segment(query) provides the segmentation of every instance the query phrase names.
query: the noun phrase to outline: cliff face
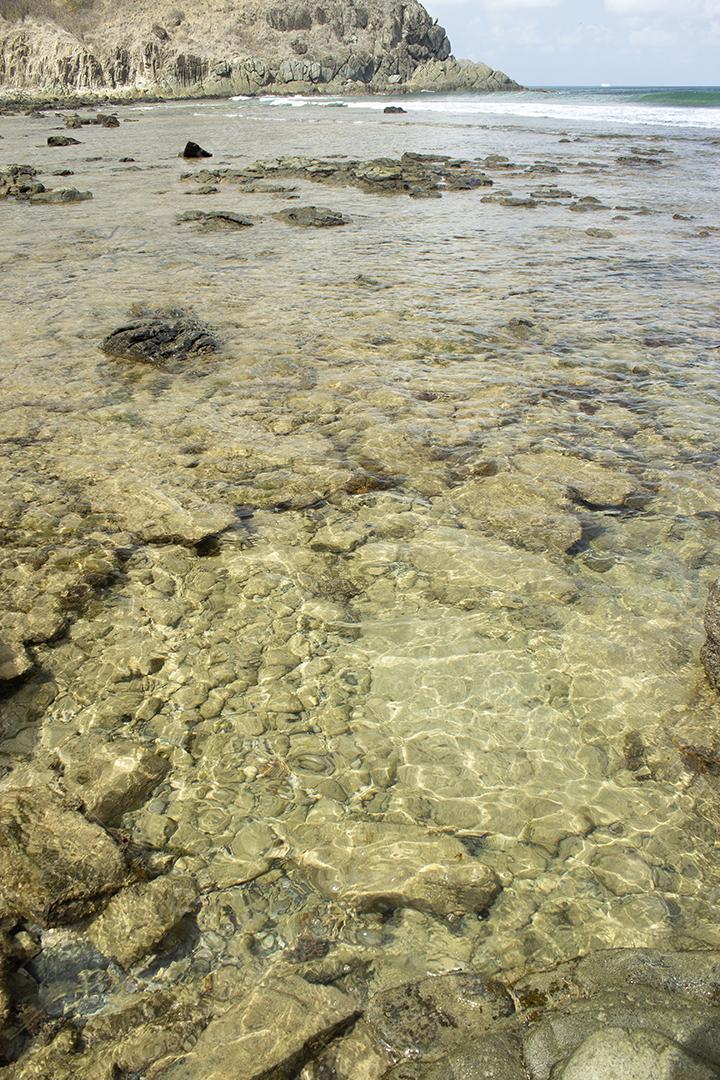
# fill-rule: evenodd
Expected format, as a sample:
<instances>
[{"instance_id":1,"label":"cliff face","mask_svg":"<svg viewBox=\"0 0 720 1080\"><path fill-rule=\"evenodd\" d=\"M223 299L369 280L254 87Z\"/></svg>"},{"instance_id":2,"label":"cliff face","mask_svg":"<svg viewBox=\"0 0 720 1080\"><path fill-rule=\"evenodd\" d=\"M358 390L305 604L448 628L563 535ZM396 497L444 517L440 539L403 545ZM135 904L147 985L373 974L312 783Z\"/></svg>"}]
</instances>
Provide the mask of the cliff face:
<instances>
[{"instance_id":1,"label":"cliff face","mask_svg":"<svg viewBox=\"0 0 720 1080\"><path fill-rule=\"evenodd\" d=\"M175 0L0 0L0 91L48 95L76 93L155 94L172 97L319 91L332 93L375 92L404 89L516 89L509 77L484 65L458 64L452 57L448 37L417 0L239 0L193 0L192 5Z\"/></svg>"}]
</instances>

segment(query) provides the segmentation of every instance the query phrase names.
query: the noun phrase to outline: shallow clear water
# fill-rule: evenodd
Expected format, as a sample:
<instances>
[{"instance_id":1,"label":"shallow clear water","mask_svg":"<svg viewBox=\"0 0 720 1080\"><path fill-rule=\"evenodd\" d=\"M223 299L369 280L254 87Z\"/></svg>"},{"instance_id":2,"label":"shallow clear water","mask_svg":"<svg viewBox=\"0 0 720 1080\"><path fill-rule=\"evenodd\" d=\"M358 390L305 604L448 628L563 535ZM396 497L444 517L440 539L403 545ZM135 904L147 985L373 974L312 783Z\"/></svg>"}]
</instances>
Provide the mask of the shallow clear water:
<instances>
[{"instance_id":1,"label":"shallow clear water","mask_svg":"<svg viewBox=\"0 0 720 1080\"><path fill-rule=\"evenodd\" d=\"M130 737L162 749L173 769L145 806L123 822L132 840L173 856L204 890L197 937L167 964L135 973L142 983L184 979L224 962L268 964L308 925L332 943L331 960L359 965L357 979L384 986L420 973L472 968L486 974L549 964L600 947L718 945L717 797L687 748L716 746L719 712L698 660L707 585L718 572L720 477L717 444L720 125L539 111L506 98L417 107L407 117L383 117L374 102L283 108L261 102L193 102L120 108L120 129L82 128L79 147L49 150L44 141L61 124L24 118L0 119L0 156L44 169L42 180L93 191L94 201L59 208L0 203L1 324L5 327L0 372L9 560L22 585L38 546L79 543L123 552L116 577L96 594L64 635L35 649L41 671L5 701L2 752L12 782L48 767L58 747L74 736ZM352 223L342 229L294 230L269 215L291 203L286 193L197 195L177 154L188 137L214 151L213 168L290 154L367 158L428 150L472 159L500 153L510 160L488 166L494 190L524 196L550 183L572 194L531 208L482 201L487 189L417 201L298 181L301 201L345 211ZM358 914L323 889L308 853L330 842L341 848L352 823L373 822L380 833L460 837L470 855L496 871L504 888L486 917L447 918L402 907L392 915ZM133 304L189 306L223 340L218 356L169 373L107 359L97 348ZM152 516L174 512L171 507L238 508L237 526L200 550L160 540L137 541ZM189 209L226 209L257 216L243 232L198 232L175 216ZM622 163L648 150L660 165ZM570 209L578 198L596 196L600 208ZM73 169L69 180L50 180L51 170Z\"/></svg>"}]
</instances>

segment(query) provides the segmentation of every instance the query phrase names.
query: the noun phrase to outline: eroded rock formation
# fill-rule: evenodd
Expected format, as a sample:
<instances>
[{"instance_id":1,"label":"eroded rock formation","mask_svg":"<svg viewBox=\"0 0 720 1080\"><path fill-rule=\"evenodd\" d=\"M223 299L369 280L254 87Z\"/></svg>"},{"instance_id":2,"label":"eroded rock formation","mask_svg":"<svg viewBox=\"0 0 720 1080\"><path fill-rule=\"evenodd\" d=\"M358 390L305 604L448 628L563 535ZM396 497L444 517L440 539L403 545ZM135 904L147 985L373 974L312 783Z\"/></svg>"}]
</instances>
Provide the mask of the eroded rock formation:
<instances>
[{"instance_id":1,"label":"eroded rock formation","mask_svg":"<svg viewBox=\"0 0 720 1080\"><path fill-rule=\"evenodd\" d=\"M71 4L62 0L2 0L0 7L0 90L40 95L76 93L155 94L174 97L282 92L358 92L400 89L452 89L489 90L517 88L507 76L482 64L454 61L448 36L417 0L382 2L378 0L328 0L280 5L270 0L245 0L226 6L206 0L184 9L167 0L151 4L136 0L111 5L107 0L85 0Z\"/></svg>"}]
</instances>

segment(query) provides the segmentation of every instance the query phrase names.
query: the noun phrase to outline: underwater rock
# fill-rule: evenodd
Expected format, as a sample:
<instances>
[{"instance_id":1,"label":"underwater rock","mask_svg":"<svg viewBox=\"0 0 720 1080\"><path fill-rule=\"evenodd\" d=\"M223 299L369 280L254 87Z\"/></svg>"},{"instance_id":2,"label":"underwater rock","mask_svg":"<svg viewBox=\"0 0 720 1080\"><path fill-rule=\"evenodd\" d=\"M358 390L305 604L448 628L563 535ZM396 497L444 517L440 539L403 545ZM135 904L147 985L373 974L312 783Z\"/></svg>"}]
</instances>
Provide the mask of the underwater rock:
<instances>
[{"instance_id":1,"label":"underwater rock","mask_svg":"<svg viewBox=\"0 0 720 1080\"><path fill-rule=\"evenodd\" d=\"M603 1031L597 1031L579 1046L559 1075L562 1080L601 1080L606 1077L622 1077L626 1080L676 1080L681 1077L685 1080L710 1080L718 1075L716 1069L700 1061L672 1040L651 1031L636 1030L632 1031L616 1027L610 1027Z\"/></svg>"},{"instance_id":2,"label":"underwater rock","mask_svg":"<svg viewBox=\"0 0 720 1080\"><path fill-rule=\"evenodd\" d=\"M347 1028L361 1013L352 999L332 987L311 984L297 976L288 973L281 978L268 978L251 990L249 994L208 1025L189 1054L161 1074L165 1080L219 1080L226 1077L236 1077L245 1080L282 1080L297 1075L307 1061L318 1053L329 1041Z\"/></svg>"},{"instance_id":3,"label":"underwater rock","mask_svg":"<svg viewBox=\"0 0 720 1080\"><path fill-rule=\"evenodd\" d=\"M450 492L452 502L464 510L479 523L485 533L532 551L564 553L582 537L581 520L569 511L569 504L559 492L548 491L547 499L534 480L515 474L501 473L495 476L469 481Z\"/></svg>"},{"instance_id":4,"label":"underwater rock","mask_svg":"<svg viewBox=\"0 0 720 1080\"><path fill-rule=\"evenodd\" d=\"M89 822L78 813L65 807L55 795L35 789L25 788L5 791L0 798L0 917L15 920L25 918L44 926L54 926L73 921L92 913L101 898L118 890L125 879L126 868L120 850L100 826Z\"/></svg>"},{"instance_id":5,"label":"underwater rock","mask_svg":"<svg viewBox=\"0 0 720 1080\"><path fill-rule=\"evenodd\" d=\"M197 888L190 877L168 876L126 887L113 897L103 912L91 925L88 931L89 938L100 952L117 961L123 968L128 968L155 949L191 909L197 896Z\"/></svg>"},{"instance_id":6,"label":"underwater rock","mask_svg":"<svg viewBox=\"0 0 720 1080\"><path fill-rule=\"evenodd\" d=\"M107 741L90 735L83 735L67 741L56 751L63 768L63 782L68 791L81 800L88 815L106 826L116 825L124 813L138 809L169 770L169 760L137 743L126 740Z\"/></svg>"},{"instance_id":7,"label":"underwater rock","mask_svg":"<svg viewBox=\"0 0 720 1080\"><path fill-rule=\"evenodd\" d=\"M341 213L325 208L309 206L307 207L291 208L280 211L275 215L278 219L290 224L303 227L329 227L345 225L349 223L349 219Z\"/></svg>"},{"instance_id":8,"label":"underwater rock","mask_svg":"<svg viewBox=\"0 0 720 1080\"><path fill-rule=\"evenodd\" d=\"M210 158L214 155L204 149L196 143L192 141L188 141L180 156L187 159L195 159Z\"/></svg>"},{"instance_id":9,"label":"underwater rock","mask_svg":"<svg viewBox=\"0 0 720 1080\"><path fill-rule=\"evenodd\" d=\"M22 643L5 641L0 638L0 682L13 680L22 676L31 670L33 662Z\"/></svg>"},{"instance_id":10,"label":"underwater rock","mask_svg":"<svg viewBox=\"0 0 720 1080\"><path fill-rule=\"evenodd\" d=\"M136 317L107 336L101 344L101 349L109 356L159 365L167 361L183 360L215 351L220 344L210 328L182 309L140 309Z\"/></svg>"},{"instance_id":11,"label":"underwater rock","mask_svg":"<svg viewBox=\"0 0 720 1080\"><path fill-rule=\"evenodd\" d=\"M709 682L716 690L720 691L720 580L716 580L710 587L705 613L704 622L707 637L701 652L701 657Z\"/></svg>"},{"instance_id":12,"label":"underwater rock","mask_svg":"<svg viewBox=\"0 0 720 1080\"><path fill-rule=\"evenodd\" d=\"M493 871L470 855L460 842L448 836L428 834L419 827L388 825L371 822L348 822L342 830L305 825L288 831L287 838L291 847L290 860L302 869L317 890L335 902L346 903L360 911L386 912L401 908L411 908L441 917L458 916L486 911L500 892L500 885Z\"/></svg>"}]
</instances>

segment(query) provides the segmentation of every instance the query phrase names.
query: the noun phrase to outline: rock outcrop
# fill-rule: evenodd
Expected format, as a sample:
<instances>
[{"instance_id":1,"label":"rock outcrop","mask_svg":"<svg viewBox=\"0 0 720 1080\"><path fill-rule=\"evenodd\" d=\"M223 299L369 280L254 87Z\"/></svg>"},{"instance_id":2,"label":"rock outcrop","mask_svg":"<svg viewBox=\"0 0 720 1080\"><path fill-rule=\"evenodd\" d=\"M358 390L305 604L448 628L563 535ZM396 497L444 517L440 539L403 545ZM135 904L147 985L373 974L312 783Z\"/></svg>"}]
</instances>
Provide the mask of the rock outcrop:
<instances>
[{"instance_id":1,"label":"rock outcrop","mask_svg":"<svg viewBox=\"0 0 720 1080\"><path fill-rule=\"evenodd\" d=\"M326 0L318 5L297 0L285 6L269 0L244 0L229 7L205 0L183 9L168 0L150 4L135 0L113 5L106 0L84 0L72 4L57 0L5 0L0 6L0 90L37 96L77 94L152 95L184 97L282 92L377 92L403 90L493 90L518 88L507 76L483 64L454 60L445 30L433 20L418 0Z\"/></svg>"}]
</instances>

